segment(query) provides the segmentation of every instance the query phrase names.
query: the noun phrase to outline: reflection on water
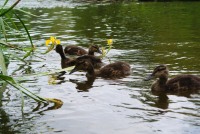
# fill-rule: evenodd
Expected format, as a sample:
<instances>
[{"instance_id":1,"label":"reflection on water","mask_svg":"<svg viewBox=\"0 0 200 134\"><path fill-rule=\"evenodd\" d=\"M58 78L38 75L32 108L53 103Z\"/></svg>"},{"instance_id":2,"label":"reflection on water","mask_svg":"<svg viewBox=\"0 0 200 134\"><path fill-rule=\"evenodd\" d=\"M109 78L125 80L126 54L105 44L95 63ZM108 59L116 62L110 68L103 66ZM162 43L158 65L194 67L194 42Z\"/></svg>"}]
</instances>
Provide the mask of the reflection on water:
<instances>
[{"instance_id":1,"label":"reflection on water","mask_svg":"<svg viewBox=\"0 0 200 134\"><path fill-rule=\"evenodd\" d=\"M77 85L76 88L78 91L79 92L88 92L89 90L90 89L91 89L93 84L95 80L94 78L87 78L87 80L82 82L78 82L77 80L71 79L70 78L70 82L75 83Z\"/></svg>"},{"instance_id":2,"label":"reflection on water","mask_svg":"<svg viewBox=\"0 0 200 134\"><path fill-rule=\"evenodd\" d=\"M200 10L200 3L196 2L150 3L138 3L134 2L130 3L97 4L73 4L68 1L61 6L45 8L41 6L38 8L23 8L40 17L32 17L19 13L29 28L34 42L38 49L35 54L37 57L33 56L25 63L14 60L9 64L9 74L16 76L35 73L44 72L60 69L60 58L55 51L45 55L39 54L45 51L44 41L52 35L61 40L62 45L78 45L87 48L92 43L104 46L107 38L114 38L114 47L108 55L111 61L125 61L129 63L133 69L132 75L123 79L115 80L106 80L99 78L93 80L85 78L85 72L76 73L72 75L65 74L57 80L49 82L51 76L33 76L20 79L20 82L26 87L35 93L48 98L60 98L64 103L62 107L56 110L48 110L53 109L51 105L46 106L40 105L25 96L24 119L22 118L20 94L16 90L9 86L3 86L7 89L0 94L0 133L66 133L75 134L79 133L88 134L93 133L97 134L114 133L120 134L145 133L175 133L173 134L199 133L200 117L199 110L200 108L199 93L173 94L156 94L151 92L150 87L153 81L147 82L143 81L144 77L150 72L155 65L162 64L167 64L171 71L171 75L184 74L200 74L199 56L200 22L199 14ZM11 43L15 43L14 35L9 34ZM20 4L20 7L28 7L28 2ZM104 63L109 63L109 59L104 59Z\"/></svg>"}]
</instances>

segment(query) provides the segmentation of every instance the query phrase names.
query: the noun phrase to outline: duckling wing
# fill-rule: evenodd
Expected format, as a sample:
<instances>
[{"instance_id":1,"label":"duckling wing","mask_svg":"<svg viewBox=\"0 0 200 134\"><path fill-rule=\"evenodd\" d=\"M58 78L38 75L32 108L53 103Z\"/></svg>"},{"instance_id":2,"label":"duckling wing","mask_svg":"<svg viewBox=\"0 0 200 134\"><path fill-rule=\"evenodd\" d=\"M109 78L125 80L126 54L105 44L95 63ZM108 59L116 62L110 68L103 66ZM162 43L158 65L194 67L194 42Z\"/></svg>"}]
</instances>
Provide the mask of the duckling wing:
<instances>
[{"instance_id":1,"label":"duckling wing","mask_svg":"<svg viewBox=\"0 0 200 134\"><path fill-rule=\"evenodd\" d=\"M172 91L189 90L195 90L200 89L200 77L199 77L192 75L181 75L177 76L171 79L167 82L168 89Z\"/></svg>"},{"instance_id":2,"label":"duckling wing","mask_svg":"<svg viewBox=\"0 0 200 134\"><path fill-rule=\"evenodd\" d=\"M89 60L91 62L95 69L99 69L102 65L103 67L103 63L100 58L90 55L84 55L79 57L78 56L77 61L84 60Z\"/></svg>"},{"instance_id":3,"label":"duckling wing","mask_svg":"<svg viewBox=\"0 0 200 134\"><path fill-rule=\"evenodd\" d=\"M62 68L66 68L72 66L74 66L76 64L76 60L74 59L61 59L61 66Z\"/></svg>"},{"instance_id":4,"label":"duckling wing","mask_svg":"<svg viewBox=\"0 0 200 134\"><path fill-rule=\"evenodd\" d=\"M109 64L100 69L99 74L101 77L108 78L117 78L124 77L128 75L130 75L131 70L130 65L124 62L117 62L115 63Z\"/></svg>"}]
</instances>

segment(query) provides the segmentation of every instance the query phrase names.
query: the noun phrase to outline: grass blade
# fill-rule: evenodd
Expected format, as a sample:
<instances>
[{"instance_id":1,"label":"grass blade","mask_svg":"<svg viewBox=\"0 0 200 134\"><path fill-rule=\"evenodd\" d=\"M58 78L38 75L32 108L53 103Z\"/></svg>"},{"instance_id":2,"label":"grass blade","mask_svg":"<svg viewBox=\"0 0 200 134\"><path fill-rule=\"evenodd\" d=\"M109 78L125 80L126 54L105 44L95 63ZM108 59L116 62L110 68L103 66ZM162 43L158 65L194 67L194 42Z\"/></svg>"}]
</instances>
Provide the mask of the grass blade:
<instances>
[{"instance_id":1,"label":"grass blade","mask_svg":"<svg viewBox=\"0 0 200 134\"><path fill-rule=\"evenodd\" d=\"M1 18L0 16L0 22L1 26L0 27L4 36L4 37L6 40L7 42L6 33L5 26L3 20L2 16Z\"/></svg>"},{"instance_id":2,"label":"grass blade","mask_svg":"<svg viewBox=\"0 0 200 134\"><path fill-rule=\"evenodd\" d=\"M9 0L5 0L5 1L1 9L0 8L0 13L1 13L4 7L7 3Z\"/></svg>"},{"instance_id":3,"label":"grass blade","mask_svg":"<svg viewBox=\"0 0 200 134\"><path fill-rule=\"evenodd\" d=\"M21 9L14 9L17 10L26 14L36 17L38 17L38 16L31 13L23 10Z\"/></svg>"},{"instance_id":4,"label":"grass blade","mask_svg":"<svg viewBox=\"0 0 200 134\"><path fill-rule=\"evenodd\" d=\"M34 45L33 44L32 39L28 30L21 18L15 13L14 12L15 15L19 20L23 26L27 34L31 44L32 49L28 52L26 54L23 58L24 59L31 55L31 53L32 53L34 49Z\"/></svg>"},{"instance_id":5,"label":"grass blade","mask_svg":"<svg viewBox=\"0 0 200 134\"><path fill-rule=\"evenodd\" d=\"M27 34L31 44L31 47L34 48L34 46L32 40L32 39L28 30L21 18L15 13L14 12L15 15L21 23L23 26Z\"/></svg>"},{"instance_id":6,"label":"grass blade","mask_svg":"<svg viewBox=\"0 0 200 134\"><path fill-rule=\"evenodd\" d=\"M1 12L0 17L4 16L6 14L14 8L21 0L17 0L13 5L2 13Z\"/></svg>"},{"instance_id":7,"label":"grass blade","mask_svg":"<svg viewBox=\"0 0 200 134\"><path fill-rule=\"evenodd\" d=\"M3 7L6 5L9 0L5 0Z\"/></svg>"},{"instance_id":8,"label":"grass blade","mask_svg":"<svg viewBox=\"0 0 200 134\"><path fill-rule=\"evenodd\" d=\"M9 76L3 75L0 74L0 79L6 82L17 89L18 90L20 91L31 98L38 102L47 103L46 99L43 98L36 95L27 89L23 87L19 84L16 82L15 81L13 78Z\"/></svg>"},{"instance_id":9,"label":"grass blade","mask_svg":"<svg viewBox=\"0 0 200 134\"><path fill-rule=\"evenodd\" d=\"M3 53L1 47L0 49L0 66L2 70L2 73L5 75L7 75L7 70L5 61Z\"/></svg>"}]
</instances>

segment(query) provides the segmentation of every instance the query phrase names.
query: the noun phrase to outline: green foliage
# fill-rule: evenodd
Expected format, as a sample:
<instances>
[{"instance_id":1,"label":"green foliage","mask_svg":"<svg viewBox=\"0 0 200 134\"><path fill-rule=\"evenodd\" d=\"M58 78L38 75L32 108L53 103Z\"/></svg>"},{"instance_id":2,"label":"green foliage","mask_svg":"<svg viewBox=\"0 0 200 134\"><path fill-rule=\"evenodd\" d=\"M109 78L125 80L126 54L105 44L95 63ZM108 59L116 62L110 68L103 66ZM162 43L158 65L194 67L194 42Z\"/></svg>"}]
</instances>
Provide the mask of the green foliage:
<instances>
[{"instance_id":1,"label":"green foliage","mask_svg":"<svg viewBox=\"0 0 200 134\"><path fill-rule=\"evenodd\" d=\"M31 98L38 102L42 102L47 103L46 100L41 97L40 97L35 94L34 94L30 91L15 81L12 77L0 74L0 79L6 82L17 89L18 90L20 91Z\"/></svg>"},{"instance_id":2,"label":"green foliage","mask_svg":"<svg viewBox=\"0 0 200 134\"><path fill-rule=\"evenodd\" d=\"M19 60L24 61L24 59L31 55L34 50L35 50L35 45L34 47L33 42L27 27L26 26L24 22L20 17L16 11L14 11L14 7L21 1L19 0L18 0L10 7L6 8L6 4L8 3L8 0L5 0L3 7L0 10L0 82L4 82L3 81L14 87L14 88L18 90L22 93L28 96L38 102L47 103L49 102L58 103L62 106L62 102L60 101L48 98L43 98L33 93L27 89L17 82L15 80L13 77L7 75L7 67L6 63L9 63L9 59L7 57L11 58L14 57L14 58ZM25 33L26 31L26 36L27 36L30 42L30 47L26 47L10 44L8 40L9 36L7 34L8 31L14 34L15 36L15 33L19 33L24 36L23 32L19 30L18 26L13 20L13 14L16 18L14 19L18 19L21 25L22 28L23 26ZM14 49L16 51L22 51L26 53L22 58L18 56L13 56L7 51L5 51L10 49ZM22 110L24 106L24 101L23 94L21 98L22 102ZM25 13L29 15L33 15L32 14L22 10L16 10ZM11 55L12 56L7 56L7 55Z\"/></svg>"}]
</instances>

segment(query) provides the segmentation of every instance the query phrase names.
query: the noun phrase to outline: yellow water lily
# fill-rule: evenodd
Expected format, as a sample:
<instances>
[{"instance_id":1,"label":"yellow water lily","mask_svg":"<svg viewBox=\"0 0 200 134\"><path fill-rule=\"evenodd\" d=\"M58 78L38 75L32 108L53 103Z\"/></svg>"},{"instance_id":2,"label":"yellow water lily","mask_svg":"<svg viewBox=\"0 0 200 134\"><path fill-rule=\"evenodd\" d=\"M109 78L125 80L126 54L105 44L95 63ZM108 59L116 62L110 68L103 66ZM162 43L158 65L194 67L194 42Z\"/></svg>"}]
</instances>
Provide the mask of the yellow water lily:
<instances>
[{"instance_id":1,"label":"yellow water lily","mask_svg":"<svg viewBox=\"0 0 200 134\"><path fill-rule=\"evenodd\" d=\"M107 39L107 43L108 45L112 45L113 43L113 39Z\"/></svg>"},{"instance_id":2,"label":"yellow water lily","mask_svg":"<svg viewBox=\"0 0 200 134\"><path fill-rule=\"evenodd\" d=\"M50 39L46 40L45 42L46 46L49 46L47 50L45 50L47 51L42 54L45 54L49 52L54 49L55 45L60 45L61 42L59 42L61 41L55 38L57 37L51 36ZM49 45L50 43L50 47Z\"/></svg>"},{"instance_id":3,"label":"yellow water lily","mask_svg":"<svg viewBox=\"0 0 200 134\"><path fill-rule=\"evenodd\" d=\"M47 47L50 43L51 43L55 45L56 45L60 44L60 40L56 39L57 38L53 36L52 35L48 41L47 39L45 43Z\"/></svg>"}]
</instances>

